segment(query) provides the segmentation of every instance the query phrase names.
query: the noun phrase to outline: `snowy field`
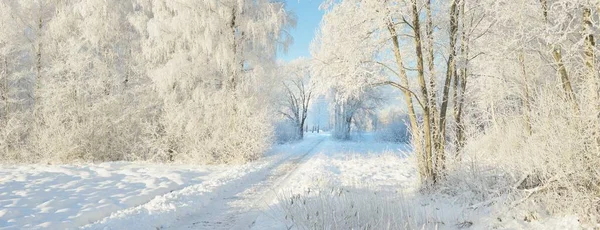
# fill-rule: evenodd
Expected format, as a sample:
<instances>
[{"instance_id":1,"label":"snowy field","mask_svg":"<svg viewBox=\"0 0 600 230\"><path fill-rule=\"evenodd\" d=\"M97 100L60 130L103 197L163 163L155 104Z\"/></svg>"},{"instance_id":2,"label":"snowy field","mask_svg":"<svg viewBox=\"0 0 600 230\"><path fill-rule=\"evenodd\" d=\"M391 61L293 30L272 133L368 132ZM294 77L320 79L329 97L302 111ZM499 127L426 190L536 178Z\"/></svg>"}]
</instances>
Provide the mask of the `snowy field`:
<instances>
[{"instance_id":1,"label":"snowy field","mask_svg":"<svg viewBox=\"0 0 600 230\"><path fill-rule=\"evenodd\" d=\"M97 221L115 211L143 204L160 195L194 184L199 184L210 179L243 168L239 167L228 170L224 167L202 167L131 163L119 162L117 163L106 163L95 165L76 165L56 166L36 165L4 166L0 168L0 227L8 229L13 228L50 228L54 229L78 226Z\"/></svg>"},{"instance_id":2,"label":"snowy field","mask_svg":"<svg viewBox=\"0 0 600 230\"><path fill-rule=\"evenodd\" d=\"M46 165L1 165L0 170L0 229L54 229L75 228L101 221L101 223L87 227L92 228L105 225L119 229L124 227L142 229L162 225L179 216L196 211L216 194L223 185L240 182L240 179L247 175L278 163L292 155L304 152L319 139L309 137L304 143L278 146L271 150L264 159L244 165L232 166L204 166L117 162L97 164L52 166ZM154 221L139 224L139 218L148 217ZM157 219L159 215L164 219Z\"/></svg>"},{"instance_id":3,"label":"snowy field","mask_svg":"<svg viewBox=\"0 0 600 230\"><path fill-rule=\"evenodd\" d=\"M350 229L600 229L600 43L600 0L159 0L0 0L0 230L15 229L218 229L292 230Z\"/></svg>"},{"instance_id":4,"label":"snowy field","mask_svg":"<svg viewBox=\"0 0 600 230\"><path fill-rule=\"evenodd\" d=\"M396 218L405 228L444 229L490 229L577 229L577 220L573 218L545 218L529 223L514 218L503 222L495 220L498 211L491 208L471 209L468 204L461 204L441 195L418 193L418 176L408 145L377 142L368 134L351 142L339 142L331 140L328 135L310 135L302 142L274 147L263 159L249 164L234 166L200 166L118 162L89 165L69 165L61 166L33 165L1 166L0 171L0 229L191 229L287 229L328 228L323 224L351 210L355 216L360 212L363 218ZM290 216L300 214L305 216L312 212L322 212L309 222L314 227L306 227L290 220ZM303 205L290 207L284 203L294 197L305 200Z\"/></svg>"}]
</instances>

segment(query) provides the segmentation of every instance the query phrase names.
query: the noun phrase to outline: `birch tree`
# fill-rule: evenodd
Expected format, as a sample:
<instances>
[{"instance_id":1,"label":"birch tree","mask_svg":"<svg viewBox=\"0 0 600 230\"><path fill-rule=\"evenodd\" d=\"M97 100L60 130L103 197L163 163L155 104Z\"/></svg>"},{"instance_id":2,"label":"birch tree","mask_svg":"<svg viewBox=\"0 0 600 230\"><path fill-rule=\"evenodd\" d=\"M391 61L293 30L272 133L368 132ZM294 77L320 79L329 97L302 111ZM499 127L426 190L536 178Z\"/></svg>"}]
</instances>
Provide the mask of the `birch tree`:
<instances>
[{"instance_id":1,"label":"birch tree","mask_svg":"<svg viewBox=\"0 0 600 230\"><path fill-rule=\"evenodd\" d=\"M431 149L430 142L421 142L421 129L418 125L416 112L413 103L417 103L422 111L426 110L428 99L422 95L424 88L420 87L420 91L414 90L412 85L410 85L404 62L400 36L406 29L401 27L403 18L401 15L411 15L411 4L400 3L394 8L394 2L386 1L342 1L335 4L331 1L331 9L325 16L321 28L320 35L313 46L313 56L316 62L315 67L318 75L327 86L335 89L339 98L349 98L356 97L367 88L379 85L390 85L401 90L404 94L408 108L415 148L420 160L420 171L422 178L427 178L431 171L427 166L427 158ZM386 50L395 55L390 59ZM431 137L427 131L425 137ZM354 47L354 49L348 49L343 47ZM355 20L360 17L364 20Z\"/></svg>"},{"instance_id":2,"label":"birch tree","mask_svg":"<svg viewBox=\"0 0 600 230\"><path fill-rule=\"evenodd\" d=\"M345 91L340 91L342 95L360 91L366 87L389 85L398 89L403 93L411 126L414 150L418 156L421 179L426 184L436 183L439 175L443 174L446 151L446 122L453 80L457 74L456 62L459 19L459 1L451 1L448 7L450 23L448 43L448 60L445 67L435 66L436 50L441 47L435 45L434 28L433 11L441 9L445 11L446 4L432 5L431 1L370 1L348 0L337 2L328 2L332 9L326 14L321 30L321 35L315 44L313 55L321 64L317 66L333 85L342 85ZM444 69L447 74L443 83L439 85L437 73ZM356 47L354 50L343 50L344 46ZM441 95L438 85L442 86ZM420 125L419 117L423 118ZM351 20L355 23L346 23ZM358 15L369 15L364 17ZM423 16L426 20L422 21Z\"/></svg>"}]
</instances>

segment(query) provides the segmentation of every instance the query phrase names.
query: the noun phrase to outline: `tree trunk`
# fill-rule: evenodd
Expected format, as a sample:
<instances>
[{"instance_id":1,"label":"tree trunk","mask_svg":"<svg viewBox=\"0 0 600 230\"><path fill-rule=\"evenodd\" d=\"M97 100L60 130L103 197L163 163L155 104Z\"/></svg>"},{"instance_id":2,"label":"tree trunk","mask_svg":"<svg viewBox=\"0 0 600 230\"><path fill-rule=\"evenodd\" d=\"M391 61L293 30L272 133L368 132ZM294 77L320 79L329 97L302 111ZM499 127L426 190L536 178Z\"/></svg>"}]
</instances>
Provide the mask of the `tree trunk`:
<instances>
[{"instance_id":1,"label":"tree trunk","mask_svg":"<svg viewBox=\"0 0 600 230\"><path fill-rule=\"evenodd\" d=\"M422 94L425 99L425 103L423 107L423 125L425 148L427 178L425 179L427 180L431 179L434 184L437 180L436 173L433 168L432 138L431 133L431 127L432 127L430 115L430 105L428 102L430 101L428 92L427 85L424 74L424 67L421 35L420 26L419 12L417 8L417 0L412 0L412 14L414 33L414 38L415 48L417 59L417 65L418 79Z\"/></svg>"},{"instance_id":2,"label":"tree trunk","mask_svg":"<svg viewBox=\"0 0 600 230\"><path fill-rule=\"evenodd\" d=\"M9 97L10 95L9 90L9 82L8 61L8 57L4 56L3 59L3 68L1 72L4 81L3 82L3 98L5 106L4 110L4 116L5 126L8 121L9 114L10 112Z\"/></svg>"},{"instance_id":3,"label":"tree trunk","mask_svg":"<svg viewBox=\"0 0 600 230\"><path fill-rule=\"evenodd\" d=\"M563 89L565 92L566 97L573 105L574 110L576 114L579 114L579 108L578 103L570 82L569 78L568 73L564 64L562 56L562 48L556 44L551 45L552 54L554 61L558 68L558 72L560 76L562 84ZM544 19L547 24L549 24L547 0L540 0L542 7Z\"/></svg>"},{"instance_id":4,"label":"tree trunk","mask_svg":"<svg viewBox=\"0 0 600 230\"><path fill-rule=\"evenodd\" d=\"M302 121L298 126L298 131L297 129L298 140L302 140L304 136L304 121Z\"/></svg>"},{"instance_id":5,"label":"tree trunk","mask_svg":"<svg viewBox=\"0 0 600 230\"><path fill-rule=\"evenodd\" d=\"M42 73L42 48L41 35L43 27L43 21L40 14L37 27L38 31L37 32L36 43L34 46L35 54L35 58L36 82L34 92L34 113L34 117L37 119L39 104L41 87Z\"/></svg>"},{"instance_id":6,"label":"tree trunk","mask_svg":"<svg viewBox=\"0 0 600 230\"><path fill-rule=\"evenodd\" d=\"M590 8L584 8L583 16L584 40L584 55L585 65L588 70L588 76L593 87L591 93L592 98L596 103L600 98L600 81L600 76L597 71L597 65L596 54L595 50L596 42L594 36L594 31L592 19L592 13ZM600 109L600 108L595 108L596 110Z\"/></svg>"},{"instance_id":7,"label":"tree trunk","mask_svg":"<svg viewBox=\"0 0 600 230\"><path fill-rule=\"evenodd\" d=\"M350 135L350 127L352 119L352 114L348 112L347 103L345 102L338 102L340 103L336 103L335 112L336 113L335 118L334 137L341 140L345 140L349 139Z\"/></svg>"},{"instance_id":8,"label":"tree trunk","mask_svg":"<svg viewBox=\"0 0 600 230\"><path fill-rule=\"evenodd\" d=\"M347 117L345 119L344 139L346 140L350 139L350 135L352 119L352 115L350 115L346 114Z\"/></svg>"},{"instance_id":9,"label":"tree trunk","mask_svg":"<svg viewBox=\"0 0 600 230\"><path fill-rule=\"evenodd\" d=\"M411 93L407 90L402 90L406 101L410 125L411 137L413 140L413 145L416 156L417 154L419 167L418 167L421 180L424 182L430 177L429 172L427 169L427 157L424 152L422 146L421 134L420 129L418 126L417 118L414 107L413 99ZM407 87L410 85L406 71L404 67L404 64L399 45L398 36L393 23L390 22L388 25L388 29L392 38L394 54L396 61L396 65L398 66L400 82Z\"/></svg>"},{"instance_id":10,"label":"tree trunk","mask_svg":"<svg viewBox=\"0 0 600 230\"><path fill-rule=\"evenodd\" d=\"M579 107L576 96L574 93L568 74L567 70L564 64L562 56L562 49L557 45L553 45L552 48L553 58L555 62L558 67L558 71L561 79L563 90L565 91L565 95L568 101L574 104L573 105L573 106L575 113L579 114Z\"/></svg>"},{"instance_id":11,"label":"tree trunk","mask_svg":"<svg viewBox=\"0 0 600 230\"><path fill-rule=\"evenodd\" d=\"M231 66L231 74L227 85L230 91L235 94L237 86L238 75L240 74L243 68L243 61L238 58L238 43L236 34L237 32L237 11L235 7L231 11L230 31L231 29L232 42L231 47L233 56Z\"/></svg>"},{"instance_id":12,"label":"tree trunk","mask_svg":"<svg viewBox=\"0 0 600 230\"><path fill-rule=\"evenodd\" d=\"M595 69L596 59L594 50L595 44L596 46L593 31L592 17L590 8L584 8L583 17L583 22L585 41L584 53L585 57L585 63L591 76L594 78L598 77Z\"/></svg>"},{"instance_id":13,"label":"tree trunk","mask_svg":"<svg viewBox=\"0 0 600 230\"><path fill-rule=\"evenodd\" d=\"M301 93L302 103L301 126L304 127L305 123L308 113L308 107L309 107L312 96L312 91L309 91L308 93L303 81L299 81L298 85ZM304 130L301 130L302 135L301 133L300 139L303 139L304 135ZM308 130L307 126L306 130Z\"/></svg>"},{"instance_id":14,"label":"tree trunk","mask_svg":"<svg viewBox=\"0 0 600 230\"><path fill-rule=\"evenodd\" d=\"M427 17L426 25L427 47L426 46L428 56L427 60L429 77L429 87L428 92L430 93L428 102L430 106L431 124L435 124L432 128L432 133L434 145L434 149L439 149L442 143L442 138L440 134L440 127L435 126L439 121L438 113L437 108L437 89L435 69L434 43L432 14L431 9L431 0L427 0L426 5L426 11Z\"/></svg>"},{"instance_id":15,"label":"tree trunk","mask_svg":"<svg viewBox=\"0 0 600 230\"><path fill-rule=\"evenodd\" d=\"M1 71L0 72L1 76L3 79L3 90L2 94L4 103L4 116L2 122L2 131L5 132L9 122L10 104L9 100L10 94L9 79L8 58L7 56L3 56L3 67ZM8 153L10 145L6 144L5 144L3 149L4 153Z\"/></svg>"},{"instance_id":16,"label":"tree trunk","mask_svg":"<svg viewBox=\"0 0 600 230\"><path fill-rule=\"evenodd\" d=\"M460 76L455 76L455 97L454 101L455 113L455 119L457 131L456 135L455 146L455 153L459 157L465 142L465 130L464 122L462 118L465 96L468 72L469 58L469 38L467 34L467 31L465 15L465 4L466 0L462 0L460 6L459 15L461 16L461 20L459 20L462 25L461 39L460 52L462 56L463 60L463 65L460 72Z\"/></svg>"},{"instance_id":17,"label":"tree trunk","mask_svg":"<svg viewBox=\"0 0 600 230\"><path fill-rule=\"evenodd\" d=\"M445 163L444 165L445 157L445 142L446 120L446 116L448 107L449 97L450 90L453 77L457 75L456 70L455 55L456 57L456 45L458 25L458 12L457 5L455 0L453 0L450 7L450 30L449 34L450 50L448 59L447 64L446 79L445 80L442 98L442 105L441 105L439 122L438 126L440 131L440 142L437 151L436 168L439 172L443 172L445 168Z\"/></svg>"},{"instance_id":18,"label":"tree trunk","mask_svg":"<svg viewBox=\"0 0 600 230\"><path fill-rule=\"evenodd\" d=\"M592 13L590 8L583 8L583 21L584 43L584 59L588 74L587 75L588 82L587 86L592 108L589 109L591 113L591 139L590 143L595 143L596 152L600 150L600 99L600 76L597 72L596 65L595 40L593 32Z\"/></svg>"},{"instance_id":19,"label":"tree trunk","mask_svg":"<svg viewBox=\"0 0 600 230\"><path fill-rule=\"evenodd\" d=\"M41 105L40 107L41 98L41 94L40 96L42 85L42 78L43 80L42 73L42 49L43 45L42 42L42 38L43 20L40 14L36 26L36 38L33 45L32 43L35 58L34 56L35 80L35 85L33 91L33 118L37 125L44 123L42 114L40 113Z\"/></svg>"}]
</instances>

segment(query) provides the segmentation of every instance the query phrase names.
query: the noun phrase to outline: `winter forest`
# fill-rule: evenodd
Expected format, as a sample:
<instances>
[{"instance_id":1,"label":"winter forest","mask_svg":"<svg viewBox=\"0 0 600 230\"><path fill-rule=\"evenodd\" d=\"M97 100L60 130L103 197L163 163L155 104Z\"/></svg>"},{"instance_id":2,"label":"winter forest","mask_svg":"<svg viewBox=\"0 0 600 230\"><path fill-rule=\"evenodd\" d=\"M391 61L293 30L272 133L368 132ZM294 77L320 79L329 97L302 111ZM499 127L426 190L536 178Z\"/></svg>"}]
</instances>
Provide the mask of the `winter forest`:
<instances>
[{"instance_id":1,"label":"winter forest","mask_svg":"<svg viewBox=\"0 0 600 230\"><path fill-rule=\"evenodd\" d=\"M583 229L600 227L600 47L600 0L135 0L1 0L0 5L0 229L492 229ZM280 58L296 40L291 32L307 15L288 9L290 4L316 4L323 15L310 44L308 56L288 61Z\"/></svg>"}]
</instances>

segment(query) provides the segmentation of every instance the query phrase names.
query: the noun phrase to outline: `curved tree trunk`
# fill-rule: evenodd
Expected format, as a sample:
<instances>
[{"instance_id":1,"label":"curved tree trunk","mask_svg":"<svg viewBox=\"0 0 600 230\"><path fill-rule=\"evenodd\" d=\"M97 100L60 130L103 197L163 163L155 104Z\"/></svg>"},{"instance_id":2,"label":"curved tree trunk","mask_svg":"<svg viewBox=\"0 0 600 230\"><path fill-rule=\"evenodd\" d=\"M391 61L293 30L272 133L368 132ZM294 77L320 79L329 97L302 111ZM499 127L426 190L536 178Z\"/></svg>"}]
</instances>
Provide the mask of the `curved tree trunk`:
<instances>
[{"instance_id":1,"label":"curved tree trunk","mask_svg":"<svg viewBox=\"0 0 600 230\"><path fill-rule=\"evenodd\" d=\"M429 172L427 169L427 157L424 152L422 147L421 134L420 129L418 126L417 117L415 112L413 100L411 92L407 90L403 90L405 100L407 104L408 114L410 124L410 128L411 136L415 153L418 158L418 168L420 177L423 183L430 177ZM391 22L388 25L388 30L392 38L394 54L397 66L398 66L400 82L405 86L409 86L408 76L404 67L403 60L400 50L397 32L396 32L395 28Z\"/></svg>"}]
</instances>

